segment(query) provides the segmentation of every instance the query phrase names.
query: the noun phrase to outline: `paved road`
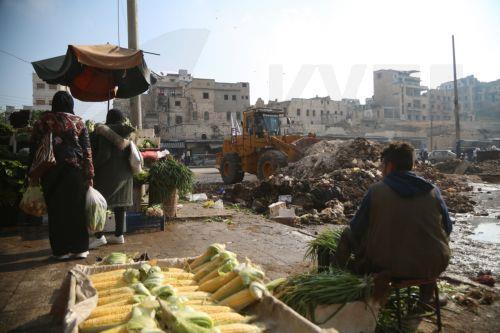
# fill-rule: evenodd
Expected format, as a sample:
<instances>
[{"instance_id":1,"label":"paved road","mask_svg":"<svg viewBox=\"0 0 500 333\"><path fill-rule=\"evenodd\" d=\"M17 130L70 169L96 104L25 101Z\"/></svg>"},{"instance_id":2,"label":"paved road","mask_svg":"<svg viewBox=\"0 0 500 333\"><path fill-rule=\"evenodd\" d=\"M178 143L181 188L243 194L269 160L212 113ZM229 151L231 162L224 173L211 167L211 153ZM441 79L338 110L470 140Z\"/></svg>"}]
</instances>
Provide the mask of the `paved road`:
<instances>
[{"instance_id":1,"label":"paved road","mask_svg":"<svg viewBox=\"0 0 500 333\"><path fill-rule=\"evenodd\" d=\"M195 173L196 179L197 182L202 183L222 183L222 179L220 175L219 170L215 168L192 168L191 170ZM246 173L245 176L244 181L257 181L257 176Z\"/></svg>"}]
</instances>

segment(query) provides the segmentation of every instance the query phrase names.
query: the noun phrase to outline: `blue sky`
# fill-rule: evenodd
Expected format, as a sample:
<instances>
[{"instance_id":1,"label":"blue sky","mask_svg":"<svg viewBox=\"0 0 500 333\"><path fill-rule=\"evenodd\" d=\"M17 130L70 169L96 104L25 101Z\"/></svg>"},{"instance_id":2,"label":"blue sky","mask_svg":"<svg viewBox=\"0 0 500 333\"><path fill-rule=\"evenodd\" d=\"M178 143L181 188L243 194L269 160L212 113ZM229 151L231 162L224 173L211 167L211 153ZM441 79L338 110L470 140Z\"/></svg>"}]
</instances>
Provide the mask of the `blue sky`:
<instances>
[{"instance_id":1,"label":"blue sky","mask_svg":"<svg viewBox=\"0 0 500 333\"><path fill-rule=\"evenodd\" d=\"M252 103L260 96L266 100L272 98L309 97L328 94L336 98L367 98L373 93L372 70L380 68L420 69L424 84L434 87L440 82L451 79L451 34L456 34L457 58L462 75L475 74L480 80L489 81L500 78L500 1L431 0L413 1L388 0L372 1L349 0L315 1L274 0L234 1L201 0L183 1L138 0L140 44L144 50L162 53L159 57L147 55L146 59L153 71L174 72L181 68L188 69L196 77L214 78L218 81L250 81ZM0 0L0 48L28 61L33 61L66 53L67 44L118 43L117 0ZM31 65L0 52L0 106L31 104ZM77 111L87 117L99 117L103 115L104 105L93 103L79 103ZM122 47L127 45L126 22L126 0L120 0L120 38Z\"/></svg>"}]
</instances>

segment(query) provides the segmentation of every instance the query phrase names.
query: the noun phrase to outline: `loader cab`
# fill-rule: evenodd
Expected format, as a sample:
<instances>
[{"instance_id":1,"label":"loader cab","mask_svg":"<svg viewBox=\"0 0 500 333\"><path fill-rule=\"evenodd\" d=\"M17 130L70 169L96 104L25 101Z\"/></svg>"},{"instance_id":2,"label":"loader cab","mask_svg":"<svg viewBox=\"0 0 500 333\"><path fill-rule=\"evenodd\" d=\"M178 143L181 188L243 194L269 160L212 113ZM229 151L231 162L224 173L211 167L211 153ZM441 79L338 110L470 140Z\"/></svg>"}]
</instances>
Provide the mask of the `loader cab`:
<instances>
[{"instance_id":1,"label":"loader cab","mask_svg":"<svg viewBox=\"0 0 500 333\"><path fill-rule=\"evenodd\" d=\"M244 126L246 131L250 136L254 135L259 138L263 138L267 135L272 136L280 135L281 130L281 126L280 113L272 109L259 109L246 112L244 119Z\"/></svg>"}]
</instances>

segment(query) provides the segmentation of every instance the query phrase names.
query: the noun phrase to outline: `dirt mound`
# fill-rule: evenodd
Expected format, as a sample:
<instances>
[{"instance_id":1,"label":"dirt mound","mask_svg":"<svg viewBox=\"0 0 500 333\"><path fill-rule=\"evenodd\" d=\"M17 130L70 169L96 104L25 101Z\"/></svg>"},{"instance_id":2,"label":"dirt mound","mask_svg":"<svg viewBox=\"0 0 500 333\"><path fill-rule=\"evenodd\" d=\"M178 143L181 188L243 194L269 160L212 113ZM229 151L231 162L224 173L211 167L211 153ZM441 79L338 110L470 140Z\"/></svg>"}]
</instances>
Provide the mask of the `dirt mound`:
<instances>
[{"instance_id":1,"label":"dirt mound","mask_svg":"<svg viewBox=\"0 0 500 333\"><path fill-rule=\"evenodd\" d=\"M306 152L306 156L297 162L290 164L268 179L254 184L236 184L232 189L228 189L225 194L226 200L243 204L259 213L265 213L268 205L277 201L279 195L292 195L292 203L295 207L301 223L344 223L354 215L362 200L364 195L370 186L382 179L382 174L379 168L379 159L382 148L380 144L361 138L345 141L322 141L310 147ZM442 194L451 212L468 212L473 210L474 202L461 193L472 190L465 182L444 175L431 166L423 163L417 163L415 171L418 175L430 180L442 190Z\"/></svg>"},{"instance_id":2,"label":"dirt mound","mask_svg":"<svg viewBox=\"0 0 500 333\"><path fill-rule=\"evenodd\" d=\"M356 139L345 141L336 140L330 141L321 141L311 146L305 153L305 157L294 163L289 164L289 166L281 171L284 174L302 179L313 177L317 177L337 170L356 167L366 169L377 167L376 163L379 159L381 151L381 145L377 143L369 141L363 138L356 138Z\"/></svg>"},{"instance_id":3,"label":"dirt mound","mask_svg":"<svg viewBox=\"0 0 500 333\"><path fill-rule=\"evenodd\" d=\"M500 172L500 160L489 160L481 162L475 163L467 168L465 172L467 174L499 174Z\"/></svg>"}]
</instances>

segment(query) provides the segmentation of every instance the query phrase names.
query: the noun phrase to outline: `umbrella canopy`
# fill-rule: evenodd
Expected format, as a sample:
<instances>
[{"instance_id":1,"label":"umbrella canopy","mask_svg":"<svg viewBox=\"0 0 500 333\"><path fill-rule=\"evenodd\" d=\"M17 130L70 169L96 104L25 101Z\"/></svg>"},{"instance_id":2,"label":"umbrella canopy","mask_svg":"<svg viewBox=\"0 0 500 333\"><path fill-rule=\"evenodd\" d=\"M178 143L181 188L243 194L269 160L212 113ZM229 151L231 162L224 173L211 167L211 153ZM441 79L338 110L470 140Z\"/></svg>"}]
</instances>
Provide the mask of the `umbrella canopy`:
<instances>
[{"instance_id":1,"label":"umbrella canopy","mask_svg":"<svg viewBox=\"0 0 500 333\"><path fill-rule=\"evenodd\" d=\"M110 44L85 46L79 45L69 45L66 55L37 61L32 63L37 74L41 79L50 84L58 84L69 86L72 95L76 98L83 101L98 102L104 101L114 98L129 98L140 94L147 90L150 84L150 72L144 60L143 51L129 49Z\"/></svg>"}]
</instances>

